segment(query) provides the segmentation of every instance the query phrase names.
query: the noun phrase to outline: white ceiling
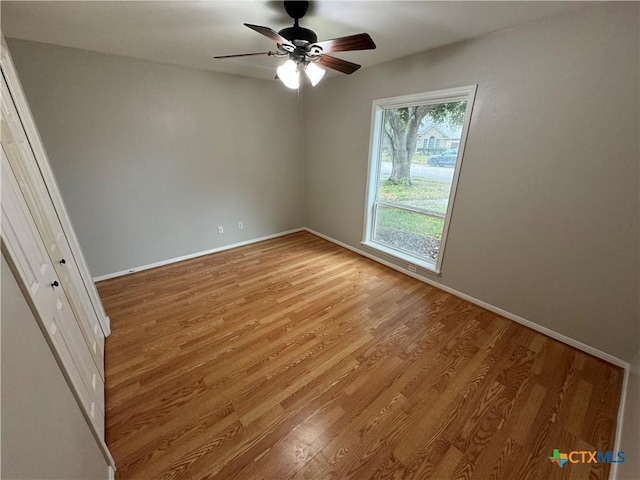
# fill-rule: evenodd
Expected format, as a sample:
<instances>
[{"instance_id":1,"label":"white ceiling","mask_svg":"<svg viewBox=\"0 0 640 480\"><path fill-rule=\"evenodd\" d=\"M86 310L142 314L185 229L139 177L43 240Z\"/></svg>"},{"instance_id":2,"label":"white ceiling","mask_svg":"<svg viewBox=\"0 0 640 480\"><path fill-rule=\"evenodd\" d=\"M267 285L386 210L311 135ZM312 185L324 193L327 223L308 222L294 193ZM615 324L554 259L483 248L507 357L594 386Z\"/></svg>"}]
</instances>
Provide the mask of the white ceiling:
<instances>
[{"instance_id":1,"label":"white ceiling","mask_svg":"<svg viewBox=\"0 0 640 480\"><path fill-rule=\"evenodd\" d=\"M273 78L277 60L266 56L216 60L211 57L218 55L274 50L275 46L270 40L244 26L248 23L267 26L277 31L293 24L279 1L67 1L3 1L1 5L2 30L5 36L151 60L172 64L262 78ZM334 55L366 67L462 40L532 22L543 18L570 13L585 7L589 2L556 1L494 2L470 1L338 1L318 0L299 24L315 31L321 40L364 32L371 34L378 48L372 51L339 53Z\"/></svg>"}]
</instances>

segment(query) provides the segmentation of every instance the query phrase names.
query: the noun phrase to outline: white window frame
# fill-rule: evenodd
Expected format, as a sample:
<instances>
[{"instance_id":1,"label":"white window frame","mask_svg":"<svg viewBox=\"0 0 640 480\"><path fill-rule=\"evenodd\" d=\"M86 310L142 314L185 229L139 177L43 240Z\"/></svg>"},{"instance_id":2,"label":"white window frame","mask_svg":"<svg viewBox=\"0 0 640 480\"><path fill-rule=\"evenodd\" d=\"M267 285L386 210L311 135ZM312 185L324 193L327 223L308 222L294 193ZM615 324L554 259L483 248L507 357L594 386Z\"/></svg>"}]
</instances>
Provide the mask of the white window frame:
<instances>
[{"instance_id":1,"label":"white window frame","mask_svg":"<svg viewBox=\"0 0 640 480\"><path fill-rule=\"evenodd\" d=\"M468 131L476 93L477 85L471 85L416 94L374 100L372 107L372 115L369 160L367 178L367 187L364 228L362 245L369 248L408 263L409 270L414 271L416 266L440 275L443 261L447 236L449 228ZM420 105L428 105L452 102L463 101L467 102L456 162L443 229L437 261L433 262L373 240L376 208L378 204L376 200L379 177L383 130L383 110Z\"/></svg>"}]
</instances>

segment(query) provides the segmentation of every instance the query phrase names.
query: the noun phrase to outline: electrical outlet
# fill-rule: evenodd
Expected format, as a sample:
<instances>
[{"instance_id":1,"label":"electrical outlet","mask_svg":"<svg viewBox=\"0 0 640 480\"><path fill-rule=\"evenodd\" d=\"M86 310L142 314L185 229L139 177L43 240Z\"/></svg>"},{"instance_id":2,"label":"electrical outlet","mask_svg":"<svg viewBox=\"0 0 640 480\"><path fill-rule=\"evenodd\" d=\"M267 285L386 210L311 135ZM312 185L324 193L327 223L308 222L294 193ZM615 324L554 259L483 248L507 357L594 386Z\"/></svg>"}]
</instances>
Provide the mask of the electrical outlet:
<instances>
[{"instance_id":1,"label":"electrical outlet","mask_svg":"<svg viewBox=\"0 0 640 480\"><path fill-rule=\"evenodd\" d=\"M417 270L416 266L412 265L408 265L408 270L413 273L416 273L417 271Z\"/></svg>"},{"instance_id":2,"label":"electrical outlet","mask_svg":"<svg viewBox=\"0 0 640 480\"><path fill-rule=\"evenodd\" d=\"M224 229L223 226L218 226L218 232L219 234L223 234L224 233Z\"/></svg>"},{"instance_id":3,"label":"electrical outlet","mask_svg":"<svg viewBox=\"0 0 640 480\"><path fill-rule=\"evenodd\" d=\"M238 229L241 230L244 228L243 222L241 221L239 221L238 224Z\"/></svg>"}]
</instances>

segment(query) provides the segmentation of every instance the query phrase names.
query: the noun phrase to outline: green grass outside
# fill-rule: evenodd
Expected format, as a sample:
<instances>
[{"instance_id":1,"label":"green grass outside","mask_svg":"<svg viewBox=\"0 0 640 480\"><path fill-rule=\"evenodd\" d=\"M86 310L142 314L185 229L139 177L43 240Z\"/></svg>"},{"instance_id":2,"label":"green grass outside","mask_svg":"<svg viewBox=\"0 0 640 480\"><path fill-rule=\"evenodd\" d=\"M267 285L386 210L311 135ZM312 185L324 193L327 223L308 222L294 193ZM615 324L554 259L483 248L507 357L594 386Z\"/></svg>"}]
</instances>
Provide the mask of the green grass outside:
<instances>
[{"instance_id":1,"label":"green grass outside","mask_svg":"<svg viewBox=\"0 0 640 480\"><path fill-rule=\"evenodd\" d=\"M377 223L376 228L378 231L389 230L405 232L433 238L440 240L442 235L444 220L437 218L427 216L413 212L391 208L378 208Z\"/></svg>"},{"instance_id":2,"label":"green grass outside","mask_svg":"<svg viewBox=\"0 0 640 480\"><path fill-rule=\"evenodd\" d=\"M413 178L412 185L408 186L387 183L383 180L379 190L379 200L391 203L404 203L445 215L447 206L436 201L449 197L451 187L450 183L419 178ZM424 215L418 213L390 208L378 208L377 231L385 230L400 231L428 237L440 240L445 220ZM419 156L414 156L414 160Z\"/></svg>"},{"instance_id":3,"label":"green grass outside","mask_svg":"<svg viewBox=\"0 0 640 480\"><path fill-rule=\"evenodd\" d=\"M423 179L421 178L414 178L410 186L390 184L383 181L380 187L379 195L381 200L392 202L398 202L418 200L432 200L448 198L451 187L449 183Z\"/></svg>"}]
</instances>

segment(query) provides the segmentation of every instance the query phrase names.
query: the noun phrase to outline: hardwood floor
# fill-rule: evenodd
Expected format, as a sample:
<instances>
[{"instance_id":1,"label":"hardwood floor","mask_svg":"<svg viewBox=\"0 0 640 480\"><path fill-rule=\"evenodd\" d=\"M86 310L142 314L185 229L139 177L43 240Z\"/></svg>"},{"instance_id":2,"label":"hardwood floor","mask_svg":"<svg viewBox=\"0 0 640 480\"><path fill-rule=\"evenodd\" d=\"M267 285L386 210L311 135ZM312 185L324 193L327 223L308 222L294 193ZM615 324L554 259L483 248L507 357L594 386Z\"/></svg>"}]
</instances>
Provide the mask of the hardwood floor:
<instances>
[{"instance_id":1,"label":"hardwood floor","mask_svg":"<svg viewBox=\"0 0 640 480\"><path fill-rule=\"evenodd\" d=\"M562 469L548 459L555 450L612 450L623 370L307 233L299 233L102 282L98 286L114 331L106 343L106 399L107 441L118 467L118 479L293 479L603 479L608 478L609 464L566 464Z\"/></svg>"}]
</instances>

